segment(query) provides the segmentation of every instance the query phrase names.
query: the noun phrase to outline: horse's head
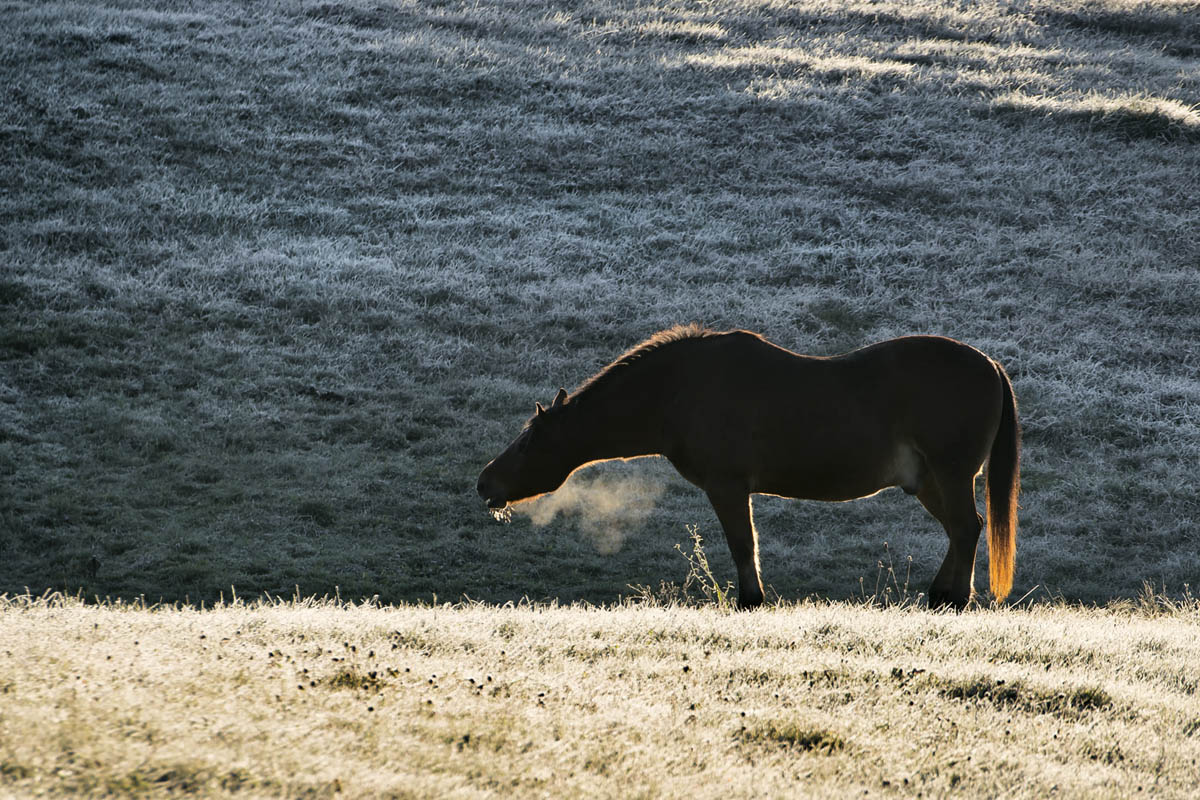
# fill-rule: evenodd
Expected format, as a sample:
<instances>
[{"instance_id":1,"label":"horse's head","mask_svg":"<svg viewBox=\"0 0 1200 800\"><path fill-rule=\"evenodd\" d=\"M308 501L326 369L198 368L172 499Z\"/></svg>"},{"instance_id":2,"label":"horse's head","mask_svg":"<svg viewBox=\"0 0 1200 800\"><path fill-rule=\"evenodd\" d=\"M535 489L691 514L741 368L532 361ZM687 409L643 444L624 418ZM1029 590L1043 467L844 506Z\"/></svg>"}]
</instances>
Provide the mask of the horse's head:
<instances>
[{"instance_id":1,"label":"horse's head","mask_svg":"<svg viewBox=\"0 0 1200 800\"><path fill-rule=\"evenodd\" d=\"M564 425L569 414L566 391L560 388L549 410L536 403L536 412L516 439L498 456L485 467L478 478L477 491L497 517L508 504L532 498L555 490L563 483L577 464L572 462L568 450Z\"/></svg>"}]
</instances>

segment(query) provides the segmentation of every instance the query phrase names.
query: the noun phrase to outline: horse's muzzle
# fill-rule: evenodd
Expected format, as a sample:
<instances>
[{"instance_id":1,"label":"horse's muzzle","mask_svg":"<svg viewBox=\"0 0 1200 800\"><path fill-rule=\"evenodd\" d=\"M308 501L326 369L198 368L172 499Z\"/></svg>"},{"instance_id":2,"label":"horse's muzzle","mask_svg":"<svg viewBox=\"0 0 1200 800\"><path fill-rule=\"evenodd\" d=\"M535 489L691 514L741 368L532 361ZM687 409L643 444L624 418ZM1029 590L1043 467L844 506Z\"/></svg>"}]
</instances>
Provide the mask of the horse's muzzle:
<instances>
[{"instance_id":1,"label":"horse's muzzle","mask_svg":"<svg viewBox=\"0 0 1200 800\"><path fill-rule=\"evenodd\" d=\"M487 481L482 475L477 482L477 492L482 499L486 502L487 507L491 510L500 510L504 508L508 505L507 499L501 496L501 492Z\"/></svg>"}]
</instances>

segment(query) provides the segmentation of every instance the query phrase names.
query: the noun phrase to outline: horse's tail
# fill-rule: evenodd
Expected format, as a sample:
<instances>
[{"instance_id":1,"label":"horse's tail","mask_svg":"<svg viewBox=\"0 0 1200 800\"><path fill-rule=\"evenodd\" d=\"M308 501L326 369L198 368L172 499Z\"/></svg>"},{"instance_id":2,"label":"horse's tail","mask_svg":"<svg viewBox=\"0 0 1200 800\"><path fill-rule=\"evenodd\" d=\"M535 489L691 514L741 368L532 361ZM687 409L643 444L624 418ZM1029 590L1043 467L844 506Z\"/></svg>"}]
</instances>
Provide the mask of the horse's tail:
<instances>
[{"instance_id":1,"label":"horse's tail","mask_svg":"<svg viewBox=\"0 0 1200 800\"><path fill-rule=\"evenodd\" d=\"M1018 504L1021 435L1017 414L1017 404L1010 380L1004 369L997 363L993 362L1001 382L1003 395L1001 419L988 459L986 479L986 493L990 589L998 603L1010 593L1014 578Z\"/></svg>"}]
</instances>

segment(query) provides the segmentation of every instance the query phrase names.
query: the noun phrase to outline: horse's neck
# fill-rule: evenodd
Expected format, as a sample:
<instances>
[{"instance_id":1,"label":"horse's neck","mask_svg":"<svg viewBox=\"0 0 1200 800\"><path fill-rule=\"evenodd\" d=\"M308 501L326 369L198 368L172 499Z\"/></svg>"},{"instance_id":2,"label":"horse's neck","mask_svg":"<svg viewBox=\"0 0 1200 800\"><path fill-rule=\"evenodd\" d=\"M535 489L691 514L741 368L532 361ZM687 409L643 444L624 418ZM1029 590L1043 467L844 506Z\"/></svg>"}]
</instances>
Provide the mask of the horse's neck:
<instances>
[{"instance_id":1,"label":"horse's neck","mask_svg":"<svg viewBox=\"0 0 1200 800\"><path fill-rule=\"evenodd\" d=\"M587 397L581 397L579 402L578 435L581 463L592 461L660 454L662 450L659 387L644 384L635 388L627 386L610 386ZM601 387L594 387L588 390L589 394Z\"/></svg>"}]
</instances>

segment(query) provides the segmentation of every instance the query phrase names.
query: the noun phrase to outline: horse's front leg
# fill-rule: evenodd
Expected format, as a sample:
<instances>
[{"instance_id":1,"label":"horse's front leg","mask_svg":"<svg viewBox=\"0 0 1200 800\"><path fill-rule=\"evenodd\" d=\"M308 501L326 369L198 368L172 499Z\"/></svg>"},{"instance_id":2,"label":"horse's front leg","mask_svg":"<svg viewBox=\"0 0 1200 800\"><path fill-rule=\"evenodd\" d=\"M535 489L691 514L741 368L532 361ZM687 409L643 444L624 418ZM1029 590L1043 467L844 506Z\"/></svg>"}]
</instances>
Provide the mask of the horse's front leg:
<instances>
[{"instance_id":1,"label":"horse's front leg","mask_svg":"<svg viewBox=\"0 0 1200 800\"><path fill-rule=\"evenodd\" d=\"M764 595L760 574L757 534L753 524L750 494L744 490L725 488L708 488L706 492L722 526L738 573L738 601L740 609L750 609L761 605Z\"/></svg>"}]
</instances>

